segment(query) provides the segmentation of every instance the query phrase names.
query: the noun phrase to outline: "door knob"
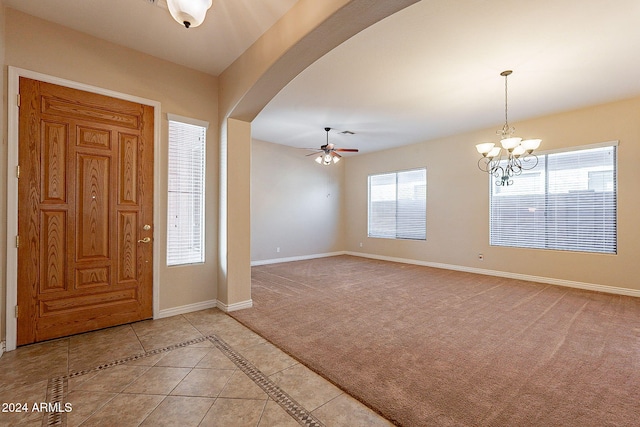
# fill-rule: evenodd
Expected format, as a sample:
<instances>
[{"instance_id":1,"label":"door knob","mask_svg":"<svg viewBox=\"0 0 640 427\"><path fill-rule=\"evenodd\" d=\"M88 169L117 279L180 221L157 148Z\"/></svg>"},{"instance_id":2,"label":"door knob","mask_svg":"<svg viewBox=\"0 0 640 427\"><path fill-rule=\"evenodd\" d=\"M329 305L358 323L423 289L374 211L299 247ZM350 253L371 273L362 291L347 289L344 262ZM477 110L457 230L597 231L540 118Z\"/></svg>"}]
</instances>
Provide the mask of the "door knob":
<instances>
[{"instance_id":1,"label":"door knob","mask_svg":"<svg viewBox=\"0 0 640 427\"><path fill-rule=\"evenodd\" d=\"M150 237L146 237L140 240L138 240L138 243L148 243L152 240L151 239Z\"/></svg>"}]
</instances>

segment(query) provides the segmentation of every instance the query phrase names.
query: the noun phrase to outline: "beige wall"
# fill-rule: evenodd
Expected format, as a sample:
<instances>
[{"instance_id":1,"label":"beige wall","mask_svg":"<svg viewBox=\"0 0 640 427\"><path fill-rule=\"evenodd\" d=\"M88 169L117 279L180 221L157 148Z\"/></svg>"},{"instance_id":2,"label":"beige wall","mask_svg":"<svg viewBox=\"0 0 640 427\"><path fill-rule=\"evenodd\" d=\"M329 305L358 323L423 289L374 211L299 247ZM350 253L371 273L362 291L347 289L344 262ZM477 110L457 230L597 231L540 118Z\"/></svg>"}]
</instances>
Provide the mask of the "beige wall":
<instances>
[{"instance_id":1,"label":"beige wall","mask_svg":"<svg viewBox=\"0 0 640 427\"><path fill-rule=\"evenodd\" d=\"M236 163L230 161L234 156L237 160L250 151L251 140L250 133L245 132L251 121L273 97L297 74L327 52L361 30L418 0L329 0L320 2L313 0L301 0L222 73L220 77L220 121L223 125L221 131L221 168L220 191L221 198L218 291L220 302L233 309L251 302L237 298L244 295L250 296L250 251L237 250L240 243L250 243L250 219L242 210L248 197L250 182L249 164L245 158ZM238 134L234 136L234 128L238 130Z\"/></svg>"},{"instance_id":2,"label":"beige wall","mask_svg":"<svg viewBox=\"0 0 640 427\"><path fill-rule=\"evenodd\" d=\"M350 160L347 166L345 179L346 221L346 250L384 256L557 279L640 290L637 258L640 253L640 227L636 224L640 214L640 198L637 193L640 180L640 98L627 100L554 115L514 124L518 134L536 136L543 139L542 151L619 140L618 157L618 255L609 255L497 247L489 246L489 220L488 179L486 174L477 170L478 155L473 145L495 137L495 128L439 139L388 151L358 156ZM427 167L427 241L410 241L367 238L367 175L375 173L420 167ZM478 261L478 253L484 254L484 261Z\"/></svg>"},{"instance_id":3,"label":"beige wall","mask_svg":"<svg viewBox=\"0 0 640 427\"><path fill-rule=\"evenodd\" d=\"M350 161L346 158L337 164L328 167L319 165L314 161L314 157L304 157L308 153L298 149L265 142L253 139L252 148L251 185L251 261L259 261L330 253L344 250L343 209L342 189L344 184L344 165Z\"/></svg>"},{"instance_id":4,"label":"beige wall","mask_svg":"<svg viewBox=\"0 0 640 427\"><path fill-rule=\"evenodd\" d=\"M160 147L160 159L156 159L156 166L160 168L161 177L160 188L155 189L160 195L160 224L154 224L154 239L160 239L160 252L154 255L160 259L160 310L216 299L218 186L218 173L219 138L217 105L218 91L218 78L143 54L30 16L7 8L5 39L6 43L5 66L13 66L81 83L160 102L162 111ZM166 263L166 178L167 124L166 112L210 122L207 135L206 230L206 262L201 265L167 268ZM3 146L0 161L1 169L6 163L6 147ZM0 187L4 190L7 175L3 172L0 176ZM6 224L6 212L3 208L0 224ZM4 299L6 286L4 282L0 293ZM0 308L4 320L4 301ZM7 198L1 192L3 204ZM2 136L6 140L6 130Z\"/></svg>"}]
</instances>

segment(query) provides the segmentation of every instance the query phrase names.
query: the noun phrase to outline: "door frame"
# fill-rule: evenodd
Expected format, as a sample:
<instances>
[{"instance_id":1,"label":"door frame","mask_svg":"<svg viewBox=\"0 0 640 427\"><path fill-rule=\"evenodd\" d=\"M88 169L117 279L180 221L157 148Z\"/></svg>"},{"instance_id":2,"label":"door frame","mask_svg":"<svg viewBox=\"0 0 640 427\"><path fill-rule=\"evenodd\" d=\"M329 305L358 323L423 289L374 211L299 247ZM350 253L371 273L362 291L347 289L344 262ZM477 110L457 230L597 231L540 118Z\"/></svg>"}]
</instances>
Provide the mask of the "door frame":
<instances>
[{"instance_id":1,"label":"door frame","mask_svg":"<svg viewBox=\"0 0 640 427\"><path fill-rule=\"evenodd\" d=\"M16 239L18 227L18 179L16 175L16 168L18 164L18 149L19 109L17 101L19 90L19 79L22 77L125 100L154 107L154 175L153 216L154 224L160 224L160 165L161 106L160 102L56 77L16 67L8 66L7 107L7 205L6 308L6 319L5 323L6 337L6 351L16 350L17 336L17 319L15 315L15 308L17 304L17 275L18 261L16 243ZM158 230L154 226L153 231L153 319L158 318L159 314L159 246L161 241Z\"/></svg>"}]
</instances>

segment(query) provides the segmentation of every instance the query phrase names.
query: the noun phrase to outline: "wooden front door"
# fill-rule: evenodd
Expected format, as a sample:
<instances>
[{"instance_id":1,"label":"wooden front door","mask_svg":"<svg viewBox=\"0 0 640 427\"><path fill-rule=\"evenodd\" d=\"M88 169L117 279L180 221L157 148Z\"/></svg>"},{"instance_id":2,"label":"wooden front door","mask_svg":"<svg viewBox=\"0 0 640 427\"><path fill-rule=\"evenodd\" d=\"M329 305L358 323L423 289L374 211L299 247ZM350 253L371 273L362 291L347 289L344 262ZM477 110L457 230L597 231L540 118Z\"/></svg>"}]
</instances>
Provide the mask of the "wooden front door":
<instances>
[{"instance_id":1,"label":"wooden front door","mask_svg":"<svg viewBox=\"0 0 640 427\"><path fill-rule=\"evenodd\" d=\"M18 216L18 317L17 346L144 319L152 317L153 157L153 107L20 77Z\"/></svg>"}]
</instances>

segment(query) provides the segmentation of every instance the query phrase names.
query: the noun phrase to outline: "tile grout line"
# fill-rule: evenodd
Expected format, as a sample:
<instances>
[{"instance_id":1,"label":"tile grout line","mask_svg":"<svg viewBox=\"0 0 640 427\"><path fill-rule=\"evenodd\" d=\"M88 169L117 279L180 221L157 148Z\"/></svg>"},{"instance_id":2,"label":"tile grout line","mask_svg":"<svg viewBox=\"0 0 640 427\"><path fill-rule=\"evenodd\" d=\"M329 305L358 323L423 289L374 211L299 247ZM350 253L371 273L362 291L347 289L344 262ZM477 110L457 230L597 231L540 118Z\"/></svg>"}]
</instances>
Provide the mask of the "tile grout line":
<instances>
[{"instance_id":1,"label":"tile grout line","mask_svg":"<svg viewBox=\"0 0 640 427\"><path fill-rule=\"evenodd\" d=\"M144 349L144 346L140 337L136 331L135 328L133 328L132 324L129 324L129 326L131 329L136 338L142 349Z\"/></svg>"},{"instance_id":2,"label":"tile grout line","mask_svg":"<svg viewBox=\"0 0 640 427\"><path fill-rule=\"evenodd\" d=\"M234 350L225 342L214 334L206 337L230 359L242 371L271 398L277 403L302 426L315 427L324 427L324 424L314 416L306 409L285 392L262 372L245 358Z\"/></svg>"},{"instance_id":3,"label":"tile grout line","mask_svg":"<svg viewBox=\"0 0 640 427\"><path fill-rule=\"evenodd\" d=\"M191 340L165 347L151 350L138 354L102 364L96 367L73 372L66 375L49 379L47 386L47 402L50 406L48 409L54 408L56 410L51 412L46 412L42 422L42 427L59 426L63 427L67 425L66 420L65 404L64 400L67 396L68 390L68 380L80 376L93 372L97 372L112 367L147 357L185 347L206 341L208 337L200 337Z\"/></svg>"},{"instance_id":4,"label":"tile grout line","mask_svg":"<svg viewBox=\"0 0 640 427\"><path fill-rule=\"evenodd\" d=\"M270 400L270 399L268 396L267 399L265 401L259 416L258 421L256 425L259 427L266 410L268 404Z\"/></svg>"},{"instance_id":5,"label":"tile grout line","mask_svg":"<svg viewBox=\"0 0 640 427\"><path fill-rule=\"evenodd\" d=\"M323 423L315 418L308 410L300 405L292 398L285 393L270 379L266 376L241 355L237 353L225 342L214 334L211 334L206 337L210 341L219 349L243 372L257 385L267 393L268 397L262 412L261 419L264 414L269 398L273 400L300 424L304 426L317 427L324 427ZM249 365L264 378L264 381L269 383L282 394L275 396L260 383L244 369L242 365L238 364L235 357L237 357ZM189 320L187 316L182 315L185 320L201 333L205 333ZM287 403L295 405L295 409L304 411L304 413L292 412L292 408L287 407ZM276 397L287 396L281 400ZM228 351L233 352L234 357ZM227 383L232 379L230 378Z\"/></svg>"},{"instance_id":6,"label":"tile grout line","mask_svg":"<svg viewBox=\"0 0 640 427\"><path fill-rule=\"evenodd\" d=\"M211 334L184 342L138 354L102 364L96 367L73 372L66 375L49 379L47 386L47 402L54 411L46 412L42 420L42 427L58 426L63 427L67 425L67 415L64 401L68 394L68 380L80 376L106 369L143 358L200 343L208 340L226 356L273 400L301 425L308 427L324 427L323 423L314 416L305 408L297 402L243 356L237 352L223 340L215 335Z\"/></svg>"}]
</instances>

